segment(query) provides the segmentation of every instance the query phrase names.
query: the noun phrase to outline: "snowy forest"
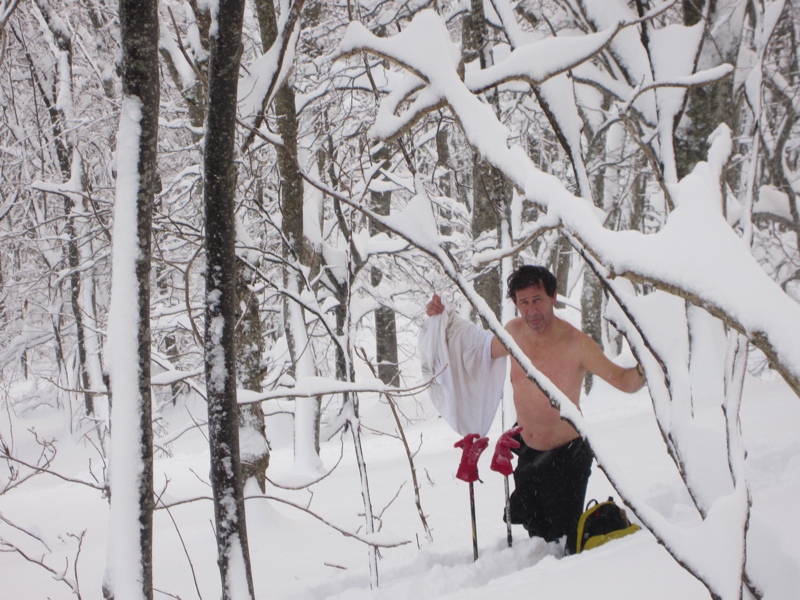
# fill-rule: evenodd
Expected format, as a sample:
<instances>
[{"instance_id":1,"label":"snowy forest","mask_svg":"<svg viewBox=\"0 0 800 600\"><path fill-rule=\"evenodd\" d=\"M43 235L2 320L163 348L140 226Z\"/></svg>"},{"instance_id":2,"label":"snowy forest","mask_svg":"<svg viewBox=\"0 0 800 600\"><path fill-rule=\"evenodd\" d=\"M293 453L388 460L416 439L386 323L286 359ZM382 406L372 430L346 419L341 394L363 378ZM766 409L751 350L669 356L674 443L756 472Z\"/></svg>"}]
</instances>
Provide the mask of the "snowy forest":
<instances>
[{"instance_id":1,"label":"snowy forest","mask_svg":"<svg viewBox=\"0 0 800 600\"><path fill-rule=\"evenodd\" d=\"M378 596L406 573L408 581L444 564L453 547L465 551L461 574L488 564L476 598L498 595L490 574L538 549L526 538L507 550L499 511L487 516L499 538L473 566L466 514L451 549L445 493L461 508L467 490L450 481L457 465L456 438L430 407L417 350L417 334L433 292L494 333L595 451L598 476L644 530L596 557L647 547L678 581L691 581L692 598L789 600L800 588L796 500L800 491L800 420L800 5L784 0L0 0L0 578L3 597L260 599L273 597L434 598L458 591L458 573L439 572L449 589ZM651 452L591 420L592 398L611 394L587 376L585 415L533 366L502 327L515 313L505 294L505 278L520 264L547 265L558 278L559 310L622 364L642 364L648 381L635 414L653 425L637 433ZM540 562L580 578L583 556ZM513 406L507 390L492 436L514 424ZM296 551L299 571L268 567ZM392 555L400 553L416 567L393 568ZM587 578L580 589L589 598L596 584ZM630 465L638 449L643 477ZM609 599L643 597L610 592Z\"/></svg>"}]
</instances>

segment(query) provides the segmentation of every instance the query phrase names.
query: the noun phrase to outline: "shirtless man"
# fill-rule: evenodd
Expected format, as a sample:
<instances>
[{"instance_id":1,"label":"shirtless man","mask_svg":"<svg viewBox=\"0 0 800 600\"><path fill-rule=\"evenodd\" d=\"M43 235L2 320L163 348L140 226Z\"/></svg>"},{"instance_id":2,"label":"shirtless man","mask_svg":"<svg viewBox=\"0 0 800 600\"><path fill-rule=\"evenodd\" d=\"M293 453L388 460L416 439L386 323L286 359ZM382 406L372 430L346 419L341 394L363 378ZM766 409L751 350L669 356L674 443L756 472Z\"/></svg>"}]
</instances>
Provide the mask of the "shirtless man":
<instances>
[{"instance_id":1,"label":"shirtless man","mask_svg":"<svg viewBox=\"0 0 800 600\"><path fill-rule=\"evenodd\" d=\"M518 362L511 359L511 379L518 422L522 429L518 464L514 472L515 488L510 500L511 522L523 525L531 536L539 536L550 542L567 535L566 551L574 552L577 523L584 507L584 499L593 457L591 450L572 425L562 419L559 412L534 382L530 380ZM580 393L587 370L620 390L631 393L643 388L645 379L639 365L626 369L609 360L594 340L554 314L556 299L556 279L546 268L526 265L513 272L508 280L508 295L521 315L509 321L505 328L536 368L546 376L579 408ZM441 314L445 307L435 294L427 306L426 313L430 316ZM492 342L492 358L509 355L504 347L496 337Z\"/></svg>"}]
</instances>

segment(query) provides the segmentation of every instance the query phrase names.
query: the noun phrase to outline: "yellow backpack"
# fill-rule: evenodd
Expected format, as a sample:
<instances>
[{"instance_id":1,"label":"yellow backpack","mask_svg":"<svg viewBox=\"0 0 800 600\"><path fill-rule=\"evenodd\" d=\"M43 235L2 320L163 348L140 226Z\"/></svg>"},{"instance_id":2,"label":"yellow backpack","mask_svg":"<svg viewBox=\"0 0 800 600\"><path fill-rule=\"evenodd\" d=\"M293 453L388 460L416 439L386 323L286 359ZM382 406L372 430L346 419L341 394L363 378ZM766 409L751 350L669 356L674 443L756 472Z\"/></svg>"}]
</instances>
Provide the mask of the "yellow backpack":
<instances>
[{"instance_id":1,"label":"yellow backpack","mask_svg":"<svg viewBox=\"0 0 800 600\"><path fill-rule=\"evenodd\" d=\"M625 511L615 503L613 497L609 497L608 501L599 504L596 500L590 500L585 511L580 517L578 525L576 548L576 554L602 545L614 539L620 538L640 530L639 526L630 522Z\"/></svg>"}]
</instances>

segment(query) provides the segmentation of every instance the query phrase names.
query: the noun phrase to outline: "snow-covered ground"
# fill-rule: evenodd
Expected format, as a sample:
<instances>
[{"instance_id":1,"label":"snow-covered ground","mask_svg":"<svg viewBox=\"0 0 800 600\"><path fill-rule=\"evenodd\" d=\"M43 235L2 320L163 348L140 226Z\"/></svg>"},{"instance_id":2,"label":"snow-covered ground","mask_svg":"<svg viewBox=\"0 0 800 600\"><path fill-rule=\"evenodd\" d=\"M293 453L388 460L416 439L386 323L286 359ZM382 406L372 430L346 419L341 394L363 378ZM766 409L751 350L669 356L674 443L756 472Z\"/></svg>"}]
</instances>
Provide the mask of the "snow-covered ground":
<instances>
[{"instance_id":1,"label":"snow-covered ground","mask_svg":"<svg viewBox=\"0 0 800 600\"><path fill-rule=\"evenodd\" d=\"M257 597L299 600L371 598L380 600L451 598L462 600L491 598L705 600L710 596L699 582L679 566L646 530L577 556L561 557L558 548L528 537L515 526L513 547L508 549L502 515L504 498L502 477L489 469L489 450L479 463L482 483L475 483L479 560L473 563L468 485L453 478L461 453L452 447L458 436L433 412L426 397L400 399L400 408L409 419L404 429L413 450L423 509L432 533L432 543L427 540L414 502L408 462L399 438L375 433L395 431L389 406L371 397L362 401L363 442L373 503L382 540L408 541L406 545L380 550L378 589L370 589L367 547L296 508L270 499L248 499L247 510L250 549ZM155 519L154 577L157 598L220 598L216 563L206 439L196 428L175 440L156 460L156 487L165 503L198 497L207 498L157 511ZM46 564L70 577L77 544L75 536L85 531L77 569L82 599L100 598L105 561L108 505L96 490L48 475L39 475L0 497L0 537L18 543L34 560L47 555ZM759 514L777 528L783 548L775 549L780 569L800 569L800 522L795 508L800 489L800 403L781 380L747 379L742 416L752 494ZM690 501L671 462L667 459L646 390L629 397L599 382L582 404L596 443L616 460L649 504L677 524L689 512ZM269 427L273 450L267 493L306 507L327 521L349 531L363 530L361 490L349 434L325 443L322 453L325 468L339 467L308 490L276 489L275 484L294 482L289 417L274 417ZM33 427L40 439L58 438L54 471L89 482L102 464L92 446L63 433L60 413L45 405L22 412L17 402L1 421L5 440L13 424L14 454L35 461L37 447L29 430ZM0 554L0 599L75 598L63 582L12 552ZM168 408L160 427L173 432L204 416L202 403ZM587 498L603 499L615 493L601 471L594 467ZM499 416L489 435L493 444L501 430ZM0 485L5 486L10 472L3 466ZM25 388L12 389L18 400Z\"/></svg>"}]
</instances>

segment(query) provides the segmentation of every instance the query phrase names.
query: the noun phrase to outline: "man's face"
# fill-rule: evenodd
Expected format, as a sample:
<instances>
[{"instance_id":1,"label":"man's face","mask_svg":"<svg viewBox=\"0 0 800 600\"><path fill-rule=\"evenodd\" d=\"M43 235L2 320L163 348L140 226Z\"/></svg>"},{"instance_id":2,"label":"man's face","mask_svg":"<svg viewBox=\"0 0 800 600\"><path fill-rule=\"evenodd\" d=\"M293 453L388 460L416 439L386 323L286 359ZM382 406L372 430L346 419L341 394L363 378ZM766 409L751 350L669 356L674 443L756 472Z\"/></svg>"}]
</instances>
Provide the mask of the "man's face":
<instances>
[{"instance_id":1,"label":"man's face","mask_svg":"<svg viewBox=\"0 0 800 600\"><path fill-rule=\"evenodd\" d=\"M548 296L543 286L541 285L528 287L516 292L514 300L514 303L528 327L536 333L540 333L544 331L552 320L554 316L554 308L556 300L556 294L552 297Z\"/></svg>"}]
</instances>

